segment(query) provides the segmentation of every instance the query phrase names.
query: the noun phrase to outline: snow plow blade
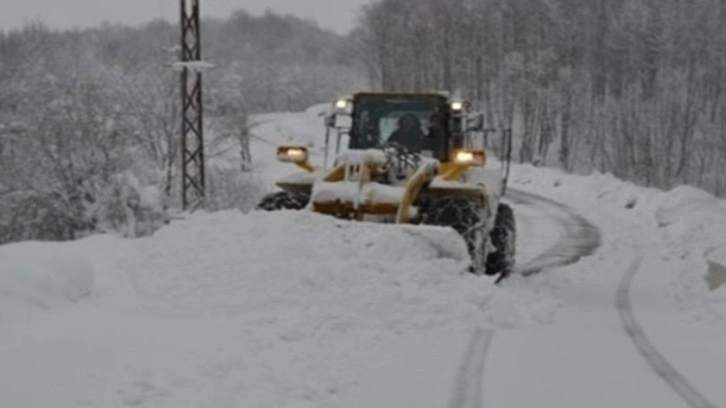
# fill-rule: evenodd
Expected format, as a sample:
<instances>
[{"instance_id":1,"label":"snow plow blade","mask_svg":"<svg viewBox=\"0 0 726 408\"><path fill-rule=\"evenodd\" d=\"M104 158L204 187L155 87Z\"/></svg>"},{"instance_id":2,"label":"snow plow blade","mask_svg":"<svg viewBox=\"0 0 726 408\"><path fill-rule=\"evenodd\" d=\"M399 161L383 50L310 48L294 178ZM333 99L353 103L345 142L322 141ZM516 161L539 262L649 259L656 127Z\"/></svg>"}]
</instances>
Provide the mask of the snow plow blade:
<instances>
[{"instance_id":1,"label":"snow plow blade","mask_svg":"<svg viewBox=\"0 0 726 408\"><path fill-rule=\"evenodd\" d=\"M469 263L470 259L466 243L462 237L457 231L450 227L429 226L421 225L385 225L385 227L395 228L414 238L416 244L426 246L433 249L438 253L437 258L449 258L458 260ZM360 223L355 226L368 226L371 224ZM376 225L379 229L382 225Z\"/></svg>"}]
</instances>

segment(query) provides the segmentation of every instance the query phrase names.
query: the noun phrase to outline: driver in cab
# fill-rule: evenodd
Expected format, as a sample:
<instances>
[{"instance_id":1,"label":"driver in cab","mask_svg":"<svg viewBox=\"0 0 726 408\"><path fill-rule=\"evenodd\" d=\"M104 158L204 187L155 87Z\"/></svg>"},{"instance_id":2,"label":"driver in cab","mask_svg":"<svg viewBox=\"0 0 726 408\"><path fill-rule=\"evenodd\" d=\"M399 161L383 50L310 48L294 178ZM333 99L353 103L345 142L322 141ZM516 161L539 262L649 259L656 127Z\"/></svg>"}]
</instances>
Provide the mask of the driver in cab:
<instances>
[{"instance_id":1,"label":"driver in cab","mask_svg":"<svg viewBox=\"0 0 726 408\"><path fill-rule=\"evenodd\" d=\"M409 113L398 119L398 127L391 135L388 140L389 143L395 144L405 148L411 153L420 153L423 147L426 137L425 133L422 131L419 119L414 115Z\"/></svg>"}]
</instances>

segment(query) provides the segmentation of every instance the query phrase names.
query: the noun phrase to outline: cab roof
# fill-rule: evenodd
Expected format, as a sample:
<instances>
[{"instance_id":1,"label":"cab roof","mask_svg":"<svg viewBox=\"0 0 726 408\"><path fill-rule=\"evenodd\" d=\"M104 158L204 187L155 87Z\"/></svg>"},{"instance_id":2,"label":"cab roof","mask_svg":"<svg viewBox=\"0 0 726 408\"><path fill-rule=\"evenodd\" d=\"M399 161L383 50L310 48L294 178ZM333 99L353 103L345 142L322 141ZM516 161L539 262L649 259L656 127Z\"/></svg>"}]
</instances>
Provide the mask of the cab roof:
<instances>
[{"instance_id":1,"label":"cab roof","mask_svg":"<svg viewBox=\"0 0 726 408\"><path fill-rule=\"evenodd\" d=\"M373 92L367 91L365 92L358 92L353 94L353 98L355 99L368 96L390 97L394 98L398 97L405 98L422 98L420 99L436 98L448 101L449 97L448 93L440 92L405 92L387 91Z\"/></svg>"}]
</instances>

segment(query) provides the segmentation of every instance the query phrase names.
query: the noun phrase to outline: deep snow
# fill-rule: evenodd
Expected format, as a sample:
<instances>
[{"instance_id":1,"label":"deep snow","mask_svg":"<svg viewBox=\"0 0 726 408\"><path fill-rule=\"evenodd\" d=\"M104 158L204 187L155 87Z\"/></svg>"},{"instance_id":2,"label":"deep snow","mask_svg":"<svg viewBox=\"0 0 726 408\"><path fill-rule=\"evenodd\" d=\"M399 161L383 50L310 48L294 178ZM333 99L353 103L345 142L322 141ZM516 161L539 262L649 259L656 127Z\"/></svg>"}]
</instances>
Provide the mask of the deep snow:
<instances>
[{"instance_id":1,"label":"deep snow","mask_svg":"<svg viewBox=\"0 0 726 408\"><path fill-rule=\"evenodd\" d=\"M448 230L359 225L309 213L199 213L164 228L151 237L135 240L99 236L64 244L22 243L0 247L0 407L355 407L446 406L539 407L684 406L684 402L649 366L626 333L614 302L626 271L639 261L629 292L635 318L655 347L695 388L717 406L726 406L726 391L721 387L726 366L726 287L709 290L706 280L710 263L726 262L726 204L688 186L666 192L634 186L608 175L574 176L550 169L514 165L512 186L566 204L600 228L602 243L596 253L568 266L548 268L529 278L514 277L500 287L462 272L467 260L462 242ZM317 106L307 112L265 115L252 144L256 170L268 182L295 169L274 162L274 144L288 142L307 144L321 162L322 119ZM520 229L519 262L527 262L547 250L566 231L543 206L515 204Z\"/></svg>"},{"instance_id":2,"label":"deep snow","mask_svg":"<svg viewBox=\"0 0 726 408\"><path fill-rule=\"evenodd\" d=\"M160 407L227 406L283 407L288 406L339 406L358 381L357 369L370 359L367 349L412 333L463 330L476 325L523 324L531 320L525 300L465 273L467 255L463 243L449 230L431 227L426 235L420 229L375 225L356 225L309 213L249 214L224 212L193 215L189 220L176 222L149 238L132 241L104 237L105 247L96 246L101 237L65 244L66 256L84 256L96 272L95 295L77 305L35 313L27 309L0 332L1 355L0 396L10 406L147 406Z\"/></svg>"},{"instance_id":3,"label":"deep snow","mask_svg":"<svg viewBox=\"0 0 726 408\"><path fill-rule=\"evenodd\" d=\"M87 297L92 292L94 273L92 267L81 254L68 254L65 244L53 243L28 242L0 246L0 320L16 318L24 310L48 310L65 306Z\"/></svg>"}]
</instances>

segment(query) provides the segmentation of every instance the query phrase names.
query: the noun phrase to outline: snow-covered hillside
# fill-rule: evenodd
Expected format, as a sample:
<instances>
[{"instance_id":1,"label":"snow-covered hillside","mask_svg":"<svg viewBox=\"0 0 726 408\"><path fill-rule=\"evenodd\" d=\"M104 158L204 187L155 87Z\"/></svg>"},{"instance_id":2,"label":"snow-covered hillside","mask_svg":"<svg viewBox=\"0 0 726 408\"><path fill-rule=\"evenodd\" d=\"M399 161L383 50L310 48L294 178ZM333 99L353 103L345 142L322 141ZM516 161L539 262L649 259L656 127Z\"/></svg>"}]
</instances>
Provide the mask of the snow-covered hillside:
<instances>
[{"instance_id":1,"label":"snow-covered hillside","mask_svg":"<svg viewBox=\"0 0 726 408\"><path fill-rule=\"evenodd\" d=\"M98 236L63 244L21 243L0 247L0 406L5 407L327 407L497 407L726 406L723 374L726 370L726 286L717 284L726 264L726 203L687 186L668 192L641 188L606 175L573 176L551 169L514 166L511 198L520 228L518 248L520 268L541 273L509 279L501 286L465 273L466 250L457 236L447 229L355 224L309 213L199 213L174 222L147 239L127 240L112 236ZM295 169L274 162L274 145L291 142L309 145L320 161L323 133L319 106L303 113L261 115L252 144L255 169L267 184ZM577 259L584 235L572 232L584 228L595 228L594 254Z\"/></svg>"}]
</instances>

